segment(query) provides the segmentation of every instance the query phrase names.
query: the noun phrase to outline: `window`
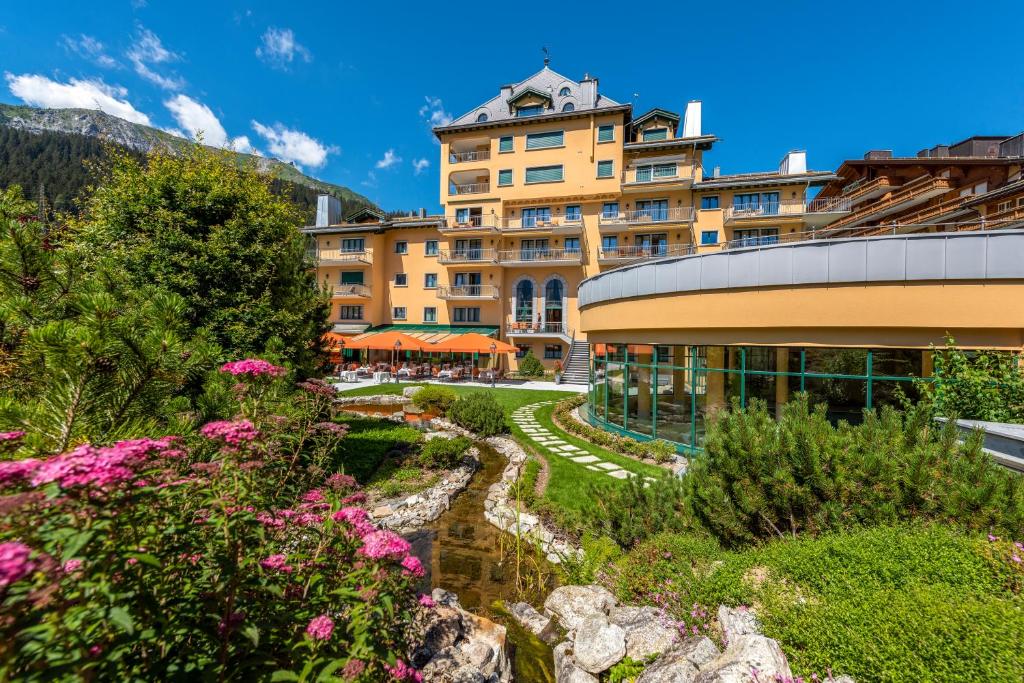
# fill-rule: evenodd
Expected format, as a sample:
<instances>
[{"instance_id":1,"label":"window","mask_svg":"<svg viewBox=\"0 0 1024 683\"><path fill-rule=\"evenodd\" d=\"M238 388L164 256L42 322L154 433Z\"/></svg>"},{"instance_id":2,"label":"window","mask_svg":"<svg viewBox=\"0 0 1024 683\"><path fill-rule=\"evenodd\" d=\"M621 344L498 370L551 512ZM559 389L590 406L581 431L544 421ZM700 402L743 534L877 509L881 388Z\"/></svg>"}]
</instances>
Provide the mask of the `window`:
<instances>
[{"instance_id":1,"label":"window","mask_svg":"<svg viewBox=\"0 0 1024 683\"><path fill-rule=\"evenodd\" d=\"M523 228L531 227L535 227L539 225L551 224L551 214L550 207L536 207L534 208L523 208L521 214L521 224Z\"/></svg>"},{"instance_id":2,"label":"window","mask_svg":"<svg viewBox=\"0 0 1024 683\"><path fill-rule=\"evenodd\" d=\"M710 195L708 196L702 196L701 201L700 208L703 210L719 209L719 195Z\"/></svg>"},{"instance_id":3,"label":"window","mask_svg":"<svg viewBox=\"0 0 1024 683\"><path fill-rule=\"evenodd\" d=\"M527 168L525 174L525 180L527 184L535 183L558 182L563 180L563 165L554 165L541 167Z\"/></svg>"},{"instance_id":4,"label":"window","mask_svg":"<svg viewBox=\"0 0 1024 683\"><path fill-rule=\"evenodd\" d=\"M566 97L566 96L570 96L571 92L569 87L565 86L561 88L559 92L559 96Z\"/></svg>"},{"instance_id":5,"label":"window","mask_svg":"<svg viewBox=\"0 0 1024 683\"><path fill-rule=\"evenodd\" d=\"M650 128L642 132L642 140L645 142L666 140L668 136L668 129L664 127L660 128Z\"/></svg>"},{"instance_id":6,"label":"window","mask_svg":"<svg viewBox=\"0 0 1024 683\"><path fill-rule=\"evenodd\" d=\"M402 320L406 319L407 315L407 311L406 307L393 307L392 312L392 318L396 320Z\"/></svg>"},{"instance_id":7,"label":"window","mask_svg":"<svg viewBox=\"0 0 1024 683\"><path fill-rule=\"evenodd\" d=\"M608 219L618 218L619 212L619 206L618 202L607 202L603 204L602 211L602 217Z\"/></svg>"},{"instance_id":8,"label":"window","mask_svg":"<svg viewBox=\"0 0 1024 683\"><path fill-rule=\"evenodd\" d=\"M1002 212L1007 211L1011 209L1013 205L1013 200L1008 200L1010 201L1006 201L998 203L996 208L997 212Z\"/></svg>"},{"instance_id":9,"label":"window","mask_svg":"<svg viewBox=\"0 0 1024 683\"><path fill-rule=\"evenodd\" d=\"M609 178L613 177L614 169L614 162L611 160L602 160L597 162L597 178Z\"/></svg>"},{"instance_id":10,"label":"window","mask_svg":"<svg viewBox=\"0 0 1024 683\"><path fill-rule=\"evenodd\" d=\"M541 115L544 111L544 105L531 105L518 107L516 111L516 117L527 117Z\"/></svg>"},{"instance_id":11,"label":"window","mask_svg":"<svg viewBox=\"0 0 1024 683\"><path fill-rule=\"evenodd\" d=\"M562 355L562 346L559 344L546 344L544 348L544 359L561 359Z\"/></svg>"},{"instance_id":12,"label":"window","mask_svg":"<svg viewBox=\"0 0 1024 683\"><path fill-rule=\"evenodd\" d=\"M484 122L488 121L488 116L486 112L483 112L479 113L476 119L477 122Z\"/></svg>"},{"instance_id":13,"label":"window","mask_svg":"<svg viewBox=\"0 0 1024 683\"><path fill-rule=\"evenodd\" d=\"M718 230L707 230L701 232L701 245L713 245L718 243Z\"/></svg>"},{"instance_id":14,"label":"window","mask_svg":"<svg viewBox=\"0 0 1024 683\"><path fill-rule=\"evenodd\" d=\"M480 307L467 307L465 308L454 308L454 322L480 322Z\"/></svg>"},{"instance_id":15,"label":"window","mask_svg":"<svg viewBox=\"0 0 1024 683\"><path fill-rule=\"evenodd\" d=\"M342 271L340 274L340 284L357 284L361 285L364 284L364 275L362 271Z\"/></svg>"},{"instance_id":16,"label":"window","mask_svg":"<svg viewBox=\"0 0 1024 683\"><path fill-rule=\"evenodd\" d=\"M675 163L665 163L661 164L638 166L636 169L635 182L648 182L657 179L677 176L677 167Z\"/></svg>"},{"instance_id":17,"label":"window","mask_svg":"<svg viewBox=\"0 0 1024 683\"><path fill-rule=\"evenodd\" d=\"M523 279L518 282L515 289L515 309L514 314L516 323L523 323L532 324L533 320L533 282L527 279Z\"/></svg>"},{"instance_id":18,"label":"window","mask_svg":"<svg viewBox=\"0 0 1024 683\"><path fill-rule=\"evenodd\" d=\"M598 135L597 140L599 143L610 142L614 142L614 125L603 125L598 127Z\"/></svg>"},{"instance_id":19,"label":"window","mask_svg":"<svg viewBox=\"0 0 1024 683\"><path fill-rule=\"evenodd\" d=\"M394 281L395 286L402 287L407 286L407 274L403 272L404 273L396 273Z\"/></svg>"},{"instance_id":20,"label":"window","mask_svg":"<svg viewBox=\"0 0 1024 683\"><path fill-rule=\"evenodd\" d=\"M498 171L498 186L509 186L513 184L513 173L512 169L503 169Z\"/></svg>"},{"instance_id":21,"label":"window","mask_svg":"<svg viewBox=\"0 0 1024 683\"><path fill-rule=\"evenodd\" d=\"M636 203L636 213L638 218L645 218L651 221L664 221L668 219L668 200L638 200Z\"/></svg>"},{"instance_id":22,"label":"window","mask_svg":"<svg viewBox=\"0 0 1024 683\"><path fill-rule=\"evenodd\" d=\"M515 357L518 359L524 358L530 350L531 348L529 345L519 344L516 347Z\"/></svg>"},{"instance_id":23,"label":"window","mask_svg":"<svg viewBox=\"0 0 1024 683\"><path fill-rule=\"evenodd\" d=\"M505 153L514 151L513 137L508 136L506 137L501 137L499 140L499 153Z\"/></svg>"},{"instance_id":24,"label":"window","mask_svg":"<svg viewBox=\"0 0 1024 683\"><path fill-rule=\"evenodd\" d=\"M395 241L395 254L408 254L408 245L407 241Z\"/></svg>"},{"instance_id":25,"label":"window","mask_svg":"<svg viewBox=\"0 0 1024 683\"><path fill-rule=\"evenodd\" d=\"M437 256L439 251L438 246L438 240L425 240L425 256Z\"/></svg>"},{"instance_id":26,"label":"window","mask_svg":"<svg viewBox=\"0 0 1024 683\"><path fill-rule=\"evenodd\" d=\"M424 277L424 287L432 289L437 287L437 282L438 278L436 273L426 273Z\"/></svg>"},{"instance_id":27,"label":"window","mask_svg":"<svg viewBox=\"0 0 1024 683\"><path fill-rule=\"evenodd\" d=\"M343 305L339 307L339 319L344 320L363 320L363 306L359 305Z\"/></svg>"},{"instance_id":28,"label":"window","mask_svg":"<svg viewBox=\"0 0 1024 683\"><path fill-rule=\"evenodd\" d=\"M437 311L436 307L425 307L423 311L423 323L437 323Z\"/></svg>"},{"instance_id":29,"label":"window","mask_svg":"<svg viewBox=\"0 0 1024 683\"><path fill-rule=\"evenodd\" d=\"M736 230L734 234L734 242L737 247L762 246L774 244L778 243L778 236L779 232L778 228L764 228L758 229L752 229Z\"/></svg>"},{"instance_id":30,"label":"window","mask_svg":"<svg viewBox=\"0 0 1024 683\"><path fill-rule=\"evenodd\" d=\"M602 236L602 251L612 251L617 250L618 246L618 238L615 234L610 236Z\"/></svg>"},{"instance_id":31,"label":"window","mask_svg":"<svg viewBox=\"0 0 1024 683\"><path fill-rule=\"evenodd\" d=\"M565 218L566 222L577 222L581 221L581 205L568 205L565 210Z\"/></svg>"},{"instance_id":32,"label":"window","mask_svg":"<svg viewBox=\"0 0 1024 683\"><path fill-rule=\"evenodd\" d=\"M341 239L341 251L347 253L359 253L365 251L365 242L364 238L353 238L349 239Z\"/></svg>"},{"instance_id":33,"label":"window","mask_svg":"<svg viewBox=\"0 0 1024 683\"><path fill-rule=\"evenodd\" d=\"M523 261L533 261L543 257L549 254L549 243L547 239L529 239L521 240L519 258Z\"/></svg>"},{"instance_id":34,"label":"window","mask_svg":"<svg viewBox=\"0 0 1024 683\"><path fill-rule=\"evenodd\" d=\"M580 242L579 238L573 237L571 238L565 238L564 243L564 249L566 254L580 254Z\"/></svg>"},{"instance_id":35,"label":"window","mask_svg":"<svg viewBox=\"0 0 1024 683\"><path fill-rule=\"evenodd\" d=\"M754 193L736 194L733 198L733 207L735 212L756 213L760 215L774 215L778 213L779 207L779 192L766 192L764 193Z\"/></svg>"},{"instance_id":36,"label":"window","mask_svg":"<svg viewBox=\"0 0 1024 683\"><path fill-rule=\"evenodd\" d=\"M573 103L572 102L568 102L564 104L562 108L562 112L573 112L575 108Z\"/></svg>"},{"instance_id":37,"label":"window","mask_svg":"<svg viewBox=\"0 0 1024 683\"><path fill-rule=\"evenodd\" d=\"M564 145L564 131L548 131L550 132L533 133L527 134L526 141L526 149L529 150L560 147Z\"/></svg>"}]
</instances>

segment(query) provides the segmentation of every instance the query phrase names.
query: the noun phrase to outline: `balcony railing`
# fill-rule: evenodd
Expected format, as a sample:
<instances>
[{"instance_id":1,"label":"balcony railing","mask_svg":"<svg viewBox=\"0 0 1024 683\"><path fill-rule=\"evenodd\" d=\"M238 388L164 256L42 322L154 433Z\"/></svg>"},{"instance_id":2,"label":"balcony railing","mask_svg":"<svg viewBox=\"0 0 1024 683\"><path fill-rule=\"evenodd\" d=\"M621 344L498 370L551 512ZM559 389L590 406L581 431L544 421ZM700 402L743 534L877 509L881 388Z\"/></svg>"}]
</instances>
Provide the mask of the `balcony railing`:
<instances>
[{"instance_id":1,"label":"balcony railing","mask_svg":"<svg viewBox=\"0 0 1024 683\"><path fill-rule=\"evenodd\" d=\"M486 214L462 216L456 215L452 216L447 216L444 225L438 229L442 232L477 231L483 230L488 231L497 231L498 220L496 216L492 214Z\"/></svg>"},{"instance_id":2,"label":"balcony railing","mask_svg":"<svg viewBox=\"0 0 1024 683\"><path fill-rule=\"evenodd\" d=\"M561 263L578 264L582 262L582 253L581 249L544 248L540 249L530 249L504 250L500 252L500 261L506 265L520 265Z\"/></svg>"},{"instance_id":3,"label":"balcony railing","mask_svg":"<svg viewBox=\"0 0 1024 683\"><path fill-rule=\"evenodd\" d=\"M652 246L636 245L599 249L599 261L633 261L671 256L679 256L693 254L695 249L693 244L670 244Z\"/></svg>"},{"instance_id":4,"label":"balcony railing","mask_svg":"<svg viewBox=\"0 0 1024 683\"><path fill-rule=\"evenodd\" d=\"M562 227L574 227L579 228L583 226L583 221L582 217L577 218L553 217L546 219L541 219L534 217L526 218L506 218L502 220L502 228L505 230L515 231L522 230L535 230L540 231L549 230Z\"/></svg>"},{"instance_id":5,"label":"balcony railing","mask_svg":"<svg viewBox=\"0 0 1024 683\"><path fill-rule=\"evenodd\" d=\"M471 264L476 263L496 263L498 260L498 250L490 248L467 248L469 249L440 250L438 254L440 263L446 265L455 265L467 263Z\"/></svg>"},{"instance_id":6,"label":"balcony railing","mask_svg":"<svg viewBox=\"0 0 1024 683\"><path fill-rule=\"evenodd\" d=\"M372 250L319 249L314 254L314 258L321 264L372 264Z\"/></svg>"},{"instance_id":7,"label":"balcony railing","mask_svg":"<svg viewBox=\"0 0 1024 683\"><path fill-rule=\"evenodd\" d=\"M450 164L479 161L485 161L490 159L490 150L473 150L475 151L452 152L449 156Z\"/></svg>"},{"instance_id":8,"label":"balcony railing","mask_svg":"<svg viewBox=\"0 0 1024 683\"><path fill-rule=\"evenodd\" d=\"M814 199L806 204L806 213L840 213L849 212L852 207L852 200L847 197L834 197L832 198Z\"/></svg>"},{"instance_id":9,"label":"balcony railing","mask_svg":"<svg viewBox=\"0 0 1024 683\"><path fill-rule=\"evenodd\" d=\"M671 175L655 174L652 168L646 167L624 169L620 174L620 179L623 184L630 185L637 184L641 185L694 180L694 166L688 163L679 163Z\"/></svg>"},{"instance_id":10,"label":"balcony railing","mask_svg":"<svg viewBox=\"0 0 1024 683\"><path fill-rule=\"evenodd\" d=\"M371 295L371 287L361 284L341 284L333 286L333 297L340 298L369 298Z\"/></svg>"},{"instance_id":11,"label":"balcony railing","mask_svg":"<svg viewBox=\"0 0 1024 683\"><path fill-rule=\"evenodd\" d=\"M459 299L497 299L499 295L499 287L491 285L454 285L452 286L439 286L437 290L437 298L448 300Z\"/></svg>"},{"instance_id":12,"label":"balcony railing","mask_svg":"<svg viewBox=\"0 0 1024 683\"><path fill-rule=\"evenodd\" d=\"M761 202L755 205L743 205L726 207L724 217L726 222L741 220L801 215L807 212L807 206L804 201L794 200L784 200L776 202Z\"/></svg>"},{"instance_id":13,"label":"balcony railing","mask_svg":"<svg viewBox=\"0 0 1024 683\"><path fill-rule=\"evenodd\" d=\"M832 224L831 228L852 228L868 220L875 220L911 207L948 191L953 188L953 181L948 178L931 176L926 174L911 181L889 194L887 198L869 203Z\"/></svg>"},{"instance_id":14,"label":"balcony railing","mask_svg":"<svg viewBox=\"0 0 1024 683\"><path fill-rule=\"evenodd\" d=\"M449 194L454 195L461 195L486 193L490 191L490 184L486 182L483 183L452 184L449 188Z\"/></svg>"},{"instance_id":15,"label":"balcony railing","mask_svg":"<svg viewBox=\"0 0 1024 683\"><path fill-rule=\"evenodd\" d=\"M656 223L694 222L695 212L693 207L667 207L661 208L653 207L610 214L602 213L600 219L601 225L643 225Z\"/></svg>"},{"instance_id":16,"label":"balcony railing","mask_svg":"<svg viewBox=\"0 0 1024 683\"><path fill-rule=\"evenodd\" d=\"M506 325L506 333L508 336L541 335L569 336L567 326L564 322L547 322L543 323L525 322L513 322Z\"/></svg>"}]
</instances>

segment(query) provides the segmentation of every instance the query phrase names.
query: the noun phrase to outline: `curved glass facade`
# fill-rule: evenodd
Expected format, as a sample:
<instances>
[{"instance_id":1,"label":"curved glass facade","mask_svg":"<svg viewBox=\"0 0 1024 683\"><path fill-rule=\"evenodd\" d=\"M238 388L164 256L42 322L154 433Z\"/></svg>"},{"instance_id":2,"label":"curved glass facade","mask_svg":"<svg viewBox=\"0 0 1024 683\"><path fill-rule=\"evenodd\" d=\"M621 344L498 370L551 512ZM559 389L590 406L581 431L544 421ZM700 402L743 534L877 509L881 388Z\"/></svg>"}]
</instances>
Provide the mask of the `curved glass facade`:
<instances>
[{"instance_id":1,"label":"curved glass facade","mask_svg":"<svg viewBox=\"0 0 1024 683\"><path fill-rule=\"evenodd\" d=\"M931 375L931 351L912 349L882 349L657 345L635 344L593 344L588 418L597 426L642 438L659 438L675 442L683 451L701 447L706 417L729 406L735 396L744 407L753 397L766 401L770 411L777 412L794 392L807 391L812 404L827 403L830 420L860 421L863 409L898 404L903 396L915 401L918 393L913 380Z\"/></svg>"}]
</instances>

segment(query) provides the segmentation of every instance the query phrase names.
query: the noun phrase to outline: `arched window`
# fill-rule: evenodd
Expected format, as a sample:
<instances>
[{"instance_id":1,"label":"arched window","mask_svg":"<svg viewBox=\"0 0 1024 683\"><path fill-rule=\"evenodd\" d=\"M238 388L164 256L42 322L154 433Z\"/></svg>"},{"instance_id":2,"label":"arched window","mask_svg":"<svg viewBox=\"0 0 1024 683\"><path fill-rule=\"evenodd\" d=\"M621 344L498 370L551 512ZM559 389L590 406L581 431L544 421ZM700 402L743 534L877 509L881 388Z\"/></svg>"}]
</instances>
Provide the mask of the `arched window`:
<instances>
[{"instance_id":1,"label":"arched window","mask_svg":"<svg viewBox=\"0 0 1024 683\"><path fill-rule=\"evenodd\" d=\"M533 298L534 292L533 281L526 279L522 279L516 286L515 295L516 299L515 306L515 321L519 323L533 323Z\"/></svg>"},{"instance_id":2,"label":"arched window","mask_svg":"<svg viewBox=\"0 0 1024 683\"><path fill-rule=\"evenodd\" d=\"M476 119L477 122L484 122L488 121L488 116L486 112L483 112L479 113Z\"/></svg>"},{"instance_id":3,"label":"arched window","mask_svg":"<svg viewBox=\"0 0 1024 683\"><path fill-rule=\"evenodd\" d=\"M571 92L569 87L566 86L561 88L559 92L559 96L566 97L564 96L568 96L572 93Z\"/></svg>"},{"instance_id":4,"label":"arched window","mask_svg":"<svg viewBox=\"0 0 1024 683\"><path fill-rule=\"evenodd\" d=\"M556 324L560 324L564 322L563 313L563 298L564 286L562 280L553 277L545 286L545 322L549 325Z\"/></svg>"},{"instance_id":5,"label":"arched window","mask_svg":"<svg viewBox=\"0 0 1024 683\"><path fill-rule=\"evenodd\" d=\"M574 111L575 108L573 103L572 102L568 102L563 105L562 110L564 112L570 112Z\"/></svg>"}]
</instances>

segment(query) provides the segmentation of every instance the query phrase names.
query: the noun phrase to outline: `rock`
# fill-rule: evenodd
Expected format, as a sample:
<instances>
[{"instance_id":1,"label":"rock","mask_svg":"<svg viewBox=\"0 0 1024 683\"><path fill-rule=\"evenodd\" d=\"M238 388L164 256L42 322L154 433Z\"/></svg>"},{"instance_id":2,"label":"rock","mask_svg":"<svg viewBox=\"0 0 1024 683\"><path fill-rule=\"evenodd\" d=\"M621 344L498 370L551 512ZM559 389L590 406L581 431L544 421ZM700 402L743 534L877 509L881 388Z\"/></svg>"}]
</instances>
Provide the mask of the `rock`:
<instances>
[{"instance_id":1,"label":"rock","mask_svg":"<svg viewBox=\"0 0 1024 683\"><path fill-rule=\"evenodd\" d=\"M570 631L575 630L589 617L597 616L606 617L611 608L617 604L613 595L605 588L595 585L567 586L560 587L551 592L544 603L544 610L546 614L556 617L563 628Z\"/></svg>"},{"instance_id":2,"label":"rock","mask_svg":"<svg viewBox=\"0 0 1024 683\"><path fill-rule=\"evenodd\" d=\"M411 398L423 388L422 386L412 386L403 388L402 395L405 398Z\"/></svg>"},{"instance_id":3,"label":"rock","mask_svg":"<svg viewBox=\"0 0 1024 683\"><path fill-rule=\"evenodd\" d=\"M626 655L637 661L642 661L654 655L664 652L670 648L674 642L677 634L675 630L664 625L659 610L652 607L640 607L620 606L612 609L609 615L609 621L623 628L626 634Z\"/></svg>"},{"instance_id":4,"label":"rock","mask_svg":"<svg viewBox=\"0 0 1024 683\"><path fill-rule=\"evenodd\" d=\"M720 653L717 647L711 639L705 636L694 636L686 639L673 648L689 661L699 668L703 667L718 657Z\"/></svg>"},{"instance_id":5,"label":"rock","mask_svg":"<svg viewBox=\"0 0 1024 683\"><path fill-rule=\"evenodd\" d=\"M388 504L383 506L379 506L373 509L371 516L375 518L387 517L393 514L393 509Z\"/></svg>"},{"instance_id":6,"label":"rock","mask_svg":"<svg viewBox=\"0 0 1024 683\"><path fill-rule=\"evenodd\" d=\"M736 637L742 635L761 633L761 626L755 614L747 607L731 608L721 605L718 611L718 621L729 643Z\"/></svg>"},{"instance_id":7,"label":"rock","mask_svg":"<svg viewBox=\"0 0 1024 683\"><path fill-rule=\"evenodd\" d=\"M684 657L671 657L666 653L644 669L641 675L637 679L636 683L693 683L698 673L698 668Z\"/></svg>"},{"instance_id":8,"label":"rock","mask_svg":"<svg viewBox=\"0 0 1024 683\"><path fill-rule=\"evenodd\" d=\"M447 683L508 683L511 679L511 665L506 654L506 631L504 627L484 618L464 611L459 604L456 595L442 589L435 589L431 595L437 604L428 614L424 632L420 639L421 643L414 653L412 662L420 667L425 681L443 681Z\"/></svg>"},{"instance_id":9,"label":"rock","mask_svg":"<svg viewBox=\"0 0 1024 683\"><path fill-rule=\"evenodd\" d=\"M518 622L527 630L545 642L552 643L557 636L557 629L551 617L542 615L537 610L527 603L518 601L510 606L509 611Z\"/></svg>"},{"instance_id":10,"label":"rock","mask_svg":"<svg viewBox=\"0 0 1024 683\"><path fill-rule=\"evenodd\" d=\"M576 661L581 668L590 673L598 674L608 669L621 660L626 655L625 632L620 626L608 622L606 617L601 615L586 618L576 630L573 652Z\"/></svg>"},{"instance_id":11,"label":"rock","mask_svg":"<svg viewBox=\"0 0 1024 683\"><path fill-rule=\"evenodd\" d=\"M790 681L792 674L786 658L777 642L760 634L742 634L731 640L726 650L717 658L708 663L697 677L694 683L762 683L779 679Z\"/></svg>"},{"instance_id":12,"label":"rock","mask_svg":"<svg viewBox=\"0 0 1024 683\"><path fill-rule=\"evenodd\" d=\"M553 649L554 659L555 678L557 683L598 683L598 678L580 668L573 657L572 646L571 642L567 641L560 644Z\"/></svg>"}]
</instances>

